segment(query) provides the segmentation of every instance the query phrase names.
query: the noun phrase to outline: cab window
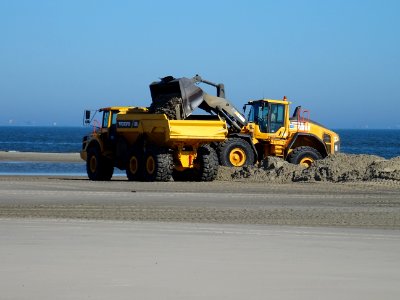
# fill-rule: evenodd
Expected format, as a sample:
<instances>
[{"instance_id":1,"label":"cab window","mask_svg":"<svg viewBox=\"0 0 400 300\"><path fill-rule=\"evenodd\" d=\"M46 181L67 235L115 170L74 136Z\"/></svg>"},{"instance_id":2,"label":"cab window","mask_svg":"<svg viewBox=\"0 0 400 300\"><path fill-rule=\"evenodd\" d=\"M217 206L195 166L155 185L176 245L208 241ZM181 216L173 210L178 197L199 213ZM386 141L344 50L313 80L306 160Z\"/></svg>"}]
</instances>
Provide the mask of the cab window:
<instances>
[{"instance_id":1,"label":"cab window","mask_svg":"<svg viewBox=\"0 0 400 300\"><path fill-rule=\"evenodd\" d=\"M113 111L111 125L116 125L117 121L117 117L118 111Z\"/></svg>"},{"instance_id":2,"label":"cab window","mask_svg":"<svg viewBox=\"0 0 400 300\"><path fill-rule=\"evenodd\" d=\"M255 103L251 105L250 108L247 118L248 122L252 122L257 123L256 121L258 116L259 105L256 103Z\"/></svg>"},{"instance_id":3,"label":"cab window","mask_svg":"<svg viewBox=\"0 0 400 300\"><path fill-rule=\"evenodd\" d=\"M268 127L268 117L269 107L267 103L257 102L259 103L253 103L250 109L248 116L248 122L253 122L258 125L261 132L267 133Z\"/></svg>"},{"instance_id":4,"label":"cab window","mask_svg":"<svg viewBox=\"0 0 400 300\"><path fill-rule=\"evenodd\" d=\"M271 104L270 121L270 132L273 133L274 133L284 126L284 109L285 109L284 105L280 104Z\"/></svg>"},{"instance_id":5,"label":"cab window","mask_svg":"<svg viewBox=\"0 0 400 300\"><path fill-rule=\"evenodd\" d=\"M103 128L107 128L108 127L108 123L110 115L110 111L104 111L103 113L103 117L102 126Z\"/></svg>"},{"instance_id":6,"label":"cab window","mask_svg":"<svg viewBox=\"0 0 400 300\"><path fill-rule=\"evenodd\" d=\"M260 131L264 133L268 132L268 122L269 106L267 105L263 106L260 106L259 111L258 119L258 123Z\"/></svg>"}]
</instances>

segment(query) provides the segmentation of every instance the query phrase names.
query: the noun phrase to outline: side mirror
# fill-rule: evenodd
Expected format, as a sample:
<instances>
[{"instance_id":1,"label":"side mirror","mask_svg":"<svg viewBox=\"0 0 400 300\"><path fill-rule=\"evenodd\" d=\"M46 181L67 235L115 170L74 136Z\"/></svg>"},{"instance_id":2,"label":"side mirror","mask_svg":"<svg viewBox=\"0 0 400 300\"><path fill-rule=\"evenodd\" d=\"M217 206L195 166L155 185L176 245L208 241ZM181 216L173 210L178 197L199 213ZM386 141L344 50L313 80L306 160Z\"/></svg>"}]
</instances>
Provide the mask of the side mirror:
<instances>
[{"instance_id":1,"label":"side mirror","mask_svg":"<svg viewBox=\"0 0 400 300\"><path fill-rule=\"evenodd\" d=\"M86 124L90 124L91 112L90 110L85 110L84 115L84 123Z\"/></svg>"}]
</instances>

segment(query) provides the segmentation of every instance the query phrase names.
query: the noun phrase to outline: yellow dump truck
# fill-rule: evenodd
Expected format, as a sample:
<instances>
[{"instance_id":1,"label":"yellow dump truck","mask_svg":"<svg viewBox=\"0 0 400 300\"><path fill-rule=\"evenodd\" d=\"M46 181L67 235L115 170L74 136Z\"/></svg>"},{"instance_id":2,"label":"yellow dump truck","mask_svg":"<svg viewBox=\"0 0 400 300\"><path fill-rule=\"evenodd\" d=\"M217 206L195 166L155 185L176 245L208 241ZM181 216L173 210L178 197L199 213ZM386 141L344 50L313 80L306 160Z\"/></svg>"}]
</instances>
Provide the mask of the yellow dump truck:
<instances>
[{"instance_id":1,"label":"yellow dump truck","mask_svg":"<svg viewBox=\"0 0 400 300\"><path fill-rule=\"evenodd\" d=\"M80 154L82 159L86 161L87 176L92 180L111 180L115 167L125 171L129 180L150 181L167 181L184 177L199 181L211 181L215 179L218 169L218 157L213 145L226 139L228 131L226 123L217 116L191 116L183 120L169 120L165 114L158 114L150 113L148 108L136 107L109 107L98 110L102 115L102 123L95 127L91 134L83 138L82 150ZM91 123L92 118L89 111L85 111L85 123Z\"/></svg>"}]
</instances>

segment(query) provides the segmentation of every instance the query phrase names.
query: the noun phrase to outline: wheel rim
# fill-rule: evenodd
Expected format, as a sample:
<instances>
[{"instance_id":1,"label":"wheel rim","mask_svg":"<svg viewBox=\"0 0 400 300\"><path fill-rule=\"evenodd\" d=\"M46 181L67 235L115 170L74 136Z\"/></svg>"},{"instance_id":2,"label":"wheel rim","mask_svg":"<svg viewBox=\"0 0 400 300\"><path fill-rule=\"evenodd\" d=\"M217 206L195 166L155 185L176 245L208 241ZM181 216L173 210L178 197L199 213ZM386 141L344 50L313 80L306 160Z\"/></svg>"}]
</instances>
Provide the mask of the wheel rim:
<instances>
[{"instance_id":1,"label":"wheel rim","mask_svg":"<svg viewBox=\"0 0 400 300\"><path fill-rule=\"evenodd\" d=\"M90 159L89 165L90 169L91 172L94 173L96 172L97 166L97 160L95 156L92 156Z\"/></svg>"},{"instance_id":2,"label":"wheel rim","mask_svg":"<svg viewBox=\"0 0 400 300\"><path fill-rule=\"evenodd\" d=\"M146 161L146 170L148 174L153 174L155 171L155 161L153 157L151 156L149 156Z\"/></svg>"},{"instance_id":3,"label":"wheel rim","mask_svg":"<svg viewBox=\"0 0 400 300\"><path fill-rule=\"evenodd\" d=\"M309 157L305 157L301 159L299 163L300 165L305 167L307 168L311 166L311 165L314 161L315 160Z\"/></svg>"},{"instance_id":4,"label":"wheel rim","mask_svg":"<svg viewBox=\"0 0 400 300\"><path fill-rule=\"evenodd\" d=\"M234 148L229 154L229 159L232 165L235 166L242 166L245 164L246 160L246 154L244 150L240 148Z\"/></svg>"},{"instance_id":5,"label":"wheel rim","mask_svg":"<svg viewBox=\"0 0 400 300\"><path fill-rule=\"evenodd\" d=\"M132 156L129 162L129 169L131 173L132 174L136 174L138 170L138 161L136 157L134 156Z\"/></svg>"}]
</instances>

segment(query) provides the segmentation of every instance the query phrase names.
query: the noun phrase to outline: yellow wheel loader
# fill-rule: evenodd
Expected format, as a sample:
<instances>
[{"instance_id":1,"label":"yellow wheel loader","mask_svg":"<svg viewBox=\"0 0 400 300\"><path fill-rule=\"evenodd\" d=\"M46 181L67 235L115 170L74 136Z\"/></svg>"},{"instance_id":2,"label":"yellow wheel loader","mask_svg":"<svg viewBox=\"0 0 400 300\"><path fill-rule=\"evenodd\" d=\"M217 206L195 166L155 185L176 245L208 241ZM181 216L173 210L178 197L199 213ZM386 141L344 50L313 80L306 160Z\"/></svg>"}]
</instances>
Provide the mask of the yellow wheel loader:
<instances>
[{"instance_id":1,"label":"yellow wheel loader","mask_svg":"<svg viewBox=\"0 0 400 300\"><path fill-rule=\"evenodd\" d=\"M262 99L255 101L249 101L244 107L245 112L248 107L247 119L247 123L239 132L231 133L228 139L220 145L220 159L225 160L225 165L240 166L246 164L250 164L256 160L260 160L270 155L280 157L292 163L309 167L313 161L323 158L340 150L340 143L339 136L334 132L309 118L309 111L302 110L300 106L297 107L291 117L289 113L290 103L285 96L283 100ZM245 157L237 163L231 159L226 159L230 150L234 151L238 148L245 152ZM245 147L235 142L238 138L247 142Z\"/></svg>"},{"instance_id":2,"label":"yellow wheel loader","mask_svg":"<svg viewBox=\"0 0 400 300\"><path fill-rule=\"evenodd\" d=\"M337 134L309 118L309 111L303 110L298 106L291 118L289 112L291 102L287 101L286 97L282 100L263 99L255 101L250 101L242 108L248 114L246 119L225 97L225 89L223 84L216 84L203 79L198 75L192 78L176 78L169 76L151 84L150 88L152 95L153 103L159 101L171 104L168 100L172 97L176 100L172 105L172 117L179 119L185 119L198 107L211 114L217 115L227 122L229 132L225 140L216 145L220 165L237 167L254 164L271 155L280 157L294 164L300 164L307 167L315 160L323 158L340 150L340 140ZM209 95L195 84L203 83L216 87L217 91L216 96Z\"/></svg>"}]
</instances>

